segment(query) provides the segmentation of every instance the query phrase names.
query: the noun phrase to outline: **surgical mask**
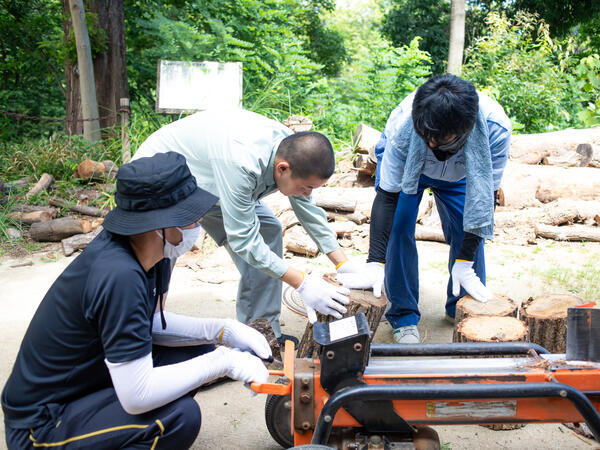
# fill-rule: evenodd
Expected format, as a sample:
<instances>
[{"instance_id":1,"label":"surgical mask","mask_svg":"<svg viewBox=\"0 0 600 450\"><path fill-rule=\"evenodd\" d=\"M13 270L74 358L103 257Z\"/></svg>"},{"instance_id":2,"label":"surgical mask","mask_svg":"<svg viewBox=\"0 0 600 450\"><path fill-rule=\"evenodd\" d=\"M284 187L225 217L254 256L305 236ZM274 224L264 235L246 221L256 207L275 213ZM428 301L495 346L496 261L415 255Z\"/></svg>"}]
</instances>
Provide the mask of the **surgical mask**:
<instances>
[{"instance_id":1,"label":"surgical mask","mask_svg":"<svg viewBox=\"0 0 600 450\"><path fill-rule=\"evenodd\" d=\"M182 234L182 239L180 243L176 245L171 244L168 240L164 239L164 256L167 258L172 259L180 257L191 249L199 236L200 228L201 227L197 226L189 229L184 229L176 227ZM162 239L163 235L157 230L157 233Z\"/></svg>"}]
</instances>

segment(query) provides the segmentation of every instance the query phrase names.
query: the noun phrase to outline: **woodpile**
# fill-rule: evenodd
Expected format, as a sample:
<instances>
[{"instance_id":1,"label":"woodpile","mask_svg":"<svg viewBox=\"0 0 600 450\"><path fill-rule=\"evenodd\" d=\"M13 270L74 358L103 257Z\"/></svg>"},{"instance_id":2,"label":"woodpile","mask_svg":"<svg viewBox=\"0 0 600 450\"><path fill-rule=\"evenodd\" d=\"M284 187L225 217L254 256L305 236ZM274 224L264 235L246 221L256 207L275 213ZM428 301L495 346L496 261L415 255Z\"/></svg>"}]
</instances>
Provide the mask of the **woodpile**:
<instances>
[{"instance_id":1,"label":"woodpile","mask_svg":"<svg viewBox=\"0 0 600 450\"><path fill-rule=\"evenodd\" d=\"M84 188L75 188L60 192L54 188L54 176L45 172L37 181L26 178L12 182L2 184L10 191L18 189L26 189L29 185L34 184L23 197L15 196L18 202L20 199L47 203L34 205L21 203L14 203L7 214L8 218L23 225L29 225L29 228L21 226L14 238L28 237L37 242L60 242L64 254L68 256L81 249L85 248L102 229L101 224L108 210L92 206L88 203L95 201L104 194L107 199L111 196L105 192L114 190L114 184L102 185L89 185L96 189ZM113 162L108 160L98 163L87 159L78 164L77 177L105 181L114 177L117 167ZM70 199L59 198L58 194ZM45 195L37 197L40 193Z\"/></svg>"}]
</instances>

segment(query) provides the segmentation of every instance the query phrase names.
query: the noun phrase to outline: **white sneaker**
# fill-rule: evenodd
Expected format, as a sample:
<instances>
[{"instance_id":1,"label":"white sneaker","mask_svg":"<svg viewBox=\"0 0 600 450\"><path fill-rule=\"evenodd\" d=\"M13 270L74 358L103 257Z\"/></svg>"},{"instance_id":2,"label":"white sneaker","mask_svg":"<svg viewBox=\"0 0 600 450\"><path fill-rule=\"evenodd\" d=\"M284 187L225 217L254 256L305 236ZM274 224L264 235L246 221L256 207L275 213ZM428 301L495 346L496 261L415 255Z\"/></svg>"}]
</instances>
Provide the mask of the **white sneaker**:
<instances>
[{"instance_id":1,"label":"white sneaker","mask_svg":"<svg viewBox=\"0 0 600 450\"><path fill-rule=\"evenodd\" d=\"M407 326L401 327L394 329L393 333L393 337L396 343L403 344L414 344L420 342L420 338L418 330L416 325L411 325Z\"/></svg>"}]
</instances>

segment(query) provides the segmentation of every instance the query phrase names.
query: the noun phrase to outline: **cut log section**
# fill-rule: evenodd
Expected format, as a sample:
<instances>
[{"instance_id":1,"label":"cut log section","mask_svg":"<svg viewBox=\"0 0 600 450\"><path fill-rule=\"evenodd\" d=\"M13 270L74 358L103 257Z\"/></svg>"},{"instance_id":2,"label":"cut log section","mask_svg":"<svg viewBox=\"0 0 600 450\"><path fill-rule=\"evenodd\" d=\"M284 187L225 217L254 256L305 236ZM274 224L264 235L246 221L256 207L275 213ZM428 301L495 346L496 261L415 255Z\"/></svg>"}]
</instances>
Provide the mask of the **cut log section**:
<instances>
[{"instance_id":1,"label":"cut log section","mask_svg":"<svg viewBox=\"0 0 600 450\"><path fill-rule=\"evenodd\" d=\"M27 192L26 197L28 198L32 196L36 195L49 188L54 182L54 177L47 173L43 173L37 183Z\"/></svg>"},{"instance_id":2,"label":"cut log section","mask_svg":"<svg viewBox=\"0 0 600 450\"><path fill-rule=\"evenodd\" d=\"M61 240L62 247L64 255L68 256L72 255L75 251L85 249L89 244L101 231L103 227L97 227L96 229L88 233L74 235L67 238Z\"/></svg>"},{"instance_id":3,"label":"cut log section","mask_svg":"<svg viewBox=\"0 0 600 450\"><path fill-rule=\"evenodd\" d=\"M358 225L361 225L370 219L360 211L358 210L352 213L342 213L338 212L326 211L326 215L328 220L335 221L341 221L348 220L353 222Z\"/></svg>"},{"instance_id":4,"label":"cut log section","mask_svg":"<svg viewBox=\"0 0 600 450\"><path fill-rule=\"evenodd\" d=\"M285 234L283 239L285 248L289 251L304 256L316 256L319 250L317 246L314 242L303 229L301 226L296 226L289 229Z\"/></svg>"},{"instance_id":5,"label":"cut log section","mask_svg":"<svg viewBox=\"0 0 600 450\"><path fill-rule=\"evenodd\" d=\"M544 157L555 156L568 151L574 152L580 144L600 145L600 127L585 129L573 129L544 133L520 135L513 135L511 138L510 159L522 163L535 165L540 163Z\"/></svg>"},{"instance_id":6,"label":"cut log section","mask_svg":"<svg viewBox=\"0 0 600 450\"><path fill-rule=\"evenodd\" d=\"M354 232L357 228L355 223L350 221L341 221L329 223L329 226L332 231L335 232L338 238L345 237L351 237Z\"/></svg>"},{"instance_id":7,"label":"cut log section","mask_svg":"<svg viewBox=\"0 0 600 450\"><path fill-rule=\"evenodd\" d=\"M519 312L521 320L523 320L529 329L529 340L543 347L552 353L565 353L566 349L566 329L568 308L583 304L585 300L577 296L570 294L552 294L529 299L522 304Z\"/></svg>"},{"instance_id":8,"label":"cut log section","mask_svg":"<svg viewBox=\"0 0 600 450\"><path fill-rule=\"evenodd\" d=\"M374 155L374 149L381 136L381 132L361 122L358 126L353 137L353 143L354 149L356 153L365 154L369 154Z\"/></svg>"},{"instance_id":9,"label":"cut log section","mask_svg":"<svg viewBox=\"0 0 600 450\"><path fill-rule=\"evenodd\" d=\"M583 241L600 242L600 229L597 227L581 225L564 226L560 227L541 224L535 224L535 232L536 236L560 241Z\"/></svg>"},{"instance_id":10,"label":"cut log section","mask_svg":"<svg viewBox=\"0 0 600 450\"><path fill-rule=\"evenodd\" d=\"M521 321L514 317L506 316L478 315L465 318L458 324L456 332L457 334L456 342L514 342L527 340L528 330L527 326Z\"/></svg>"},{"instance_id":11,"label":"cut log section","mask_svg":"<svg viewBox=\"0 0 600 450\"><path fill-rule=\"evenodd\" d=\"M90 159L80 162L74 175L76 178L80 178L90 180L104 181L107 179L115 179L118 168L112 160L107 160L100 162L94 161Z\"/></svg>"},{"instance_id":12,"label":"cut log section","mask_svg":"<svg viewBox=\"0 0 600 450\"><path fill-rule=\"evenodd\" d=\"M30 231L31 238L36 241L53 242L58 242L68 237L78 234L82 234L90 232L92 229L92 225L89 221L70 217L64 217L44 222L40 222L32 224Z\"/></svg>"},{"instance_id":13,"label":"cut log section","mask_svg":"<svg viewBox=\"0 0 600 450\"><path fill-rule=\"evenodd\" d=\"M467 317L482 316L517 317L518 307L515 301L506 296L495 293L493 298L487 302L483 303L474 299L469 295L464 296L456 303L455 326L453 337L453 342L459 342L457 332L458 325Z\"/></svg>"},{"instance_id":14,"label":"cut log section","mask_svg":"<svg viewBox=\"0 0 600 450\"><path fill-rule=\"evenodd\" d=\"M584 167L589 165L592 161L594 154L594 150L590 144L579 144L575 150L576 151L567 151L555 156L547 156L542 159L542 163L545 165L552 165L564 167Z\"/></svg>"},{"instance_id":15,"label":"cut log section","mask_svg":"<svg viewBox=\"0 0 600 450\"><path fill-rule=\"evenodd\" d=\"M343 196L341 192L337 193L331 191L326 194L320 193L315 196L315 201L316 205L327 210L340 211L354 212L357 204L357 200L344 195Z\"/></svg>"},{"instance_id":16,"label":"cut log section","mask_svg":"<svg viewBox=\"0 0 600 450\"><path fill-rule=\"evenodd\" d=\"M373 337L378 326L385 309L388 300L383 292L380 298L376 298L370 290L350 290L350 303L346 305L347 311L342 317L349 317L360 312L364 313ZM297 357L304 358L318 358L319 349L313 338L313 324L307 323L304 333L298 346ZM326 316L317 312L318 321L328 323L337 320L331 316ZM328 281L339 286L340 285L333 280L334 274L323 277Z\"/></svg>"},{"instance_id":17,"label":"cut log section","mask_svg":"<svg viewBox=\"0 0 600 450\"><path fill-rule=\"evenodd\" d=\"M266 339L271 349L274 359L281 361L282 359L281 354L281 350L280 345L275 335L271 325L268 319L264 318L260 318L252 321L247 325L253 328L260 332ZM272 370L282 369L281 365L274 362L268 365L268 368Z\"/></svg>"},{"instance_id":18,"label":"cut log section","mask_svg":"<svg viewBox=\"0 0 600 450\"><path fill-rule=\"evenodd\" d=\"M417 224L415 230L415 239L423 241L429 241L445 243L446 242L441 228L437 228L424 226Z\"/></svg>"},{"instance_id":19,"label":"cut log section","mask_svg":"<svg viewBox=\"0 0 600 450\"><path fill-rule=\"evenodd\" d=\"M20 221L27 224L31 224L39 222L43 222L48 221L53 219L53 215L49 212L44 210L39 211L23 212L11 212L7 214L7 217L14 220Z\"/></svg>"}]
</instances>

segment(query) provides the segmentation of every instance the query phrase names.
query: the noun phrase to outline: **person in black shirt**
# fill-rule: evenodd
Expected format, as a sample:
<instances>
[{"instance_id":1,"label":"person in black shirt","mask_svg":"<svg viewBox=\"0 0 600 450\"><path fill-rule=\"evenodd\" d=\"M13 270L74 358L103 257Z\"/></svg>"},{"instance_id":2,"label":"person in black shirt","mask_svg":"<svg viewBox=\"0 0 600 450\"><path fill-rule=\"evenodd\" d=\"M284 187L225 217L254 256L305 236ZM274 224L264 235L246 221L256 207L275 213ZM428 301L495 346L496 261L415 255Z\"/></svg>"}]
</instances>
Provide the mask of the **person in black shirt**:
<instances>
[{"instance_id":1,"label":"person in black shirt","mask_svg":"<svg viewBox=\"0 0 600 450\"><path fill-rule=\"evenodd\" d=\"M266 382L269 373L259 358L269 358L271 351L266 339L257 331L232 319L208 319L181 316L163 311L163 298L168 288L170 273L169 258L185 253L195 241L202 216L217 202L218 198L198 187L182 155L171 152L137 160L120 168L117 177L116 207L105 218L103 231L61 274L46 294L28 327L11 374L1 394L8 449L43 447L64 448L188 448L195 440L201 425L200 409L192 396L202 384L224 376L247 382ZM216 342L229 345L215 347Z\"/></svg>"}]
</instances>

